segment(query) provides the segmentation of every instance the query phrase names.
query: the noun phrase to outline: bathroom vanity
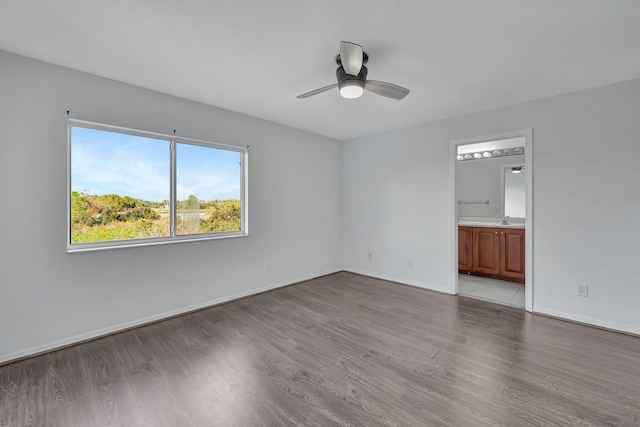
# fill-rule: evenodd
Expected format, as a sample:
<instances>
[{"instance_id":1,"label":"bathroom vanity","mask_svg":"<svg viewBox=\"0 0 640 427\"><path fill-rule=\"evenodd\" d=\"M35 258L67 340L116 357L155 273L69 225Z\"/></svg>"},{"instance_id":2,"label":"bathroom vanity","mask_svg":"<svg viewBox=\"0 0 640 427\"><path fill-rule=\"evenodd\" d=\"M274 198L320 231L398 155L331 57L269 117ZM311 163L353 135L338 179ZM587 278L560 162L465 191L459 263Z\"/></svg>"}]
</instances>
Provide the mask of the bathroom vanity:
<instances>
[{"instance_id":1,"label":"bathroom vanity","mask_svg":"<svg viewBox=\"0 0 640 427\"><path fill-rule=\"evenodd\" d=\"M468 222L459 224L458 231L458 256L459 272L469 274L490 277L524 284L525 276L525 230L521 224L479 223Z\"/></svg>"}]
</instances>

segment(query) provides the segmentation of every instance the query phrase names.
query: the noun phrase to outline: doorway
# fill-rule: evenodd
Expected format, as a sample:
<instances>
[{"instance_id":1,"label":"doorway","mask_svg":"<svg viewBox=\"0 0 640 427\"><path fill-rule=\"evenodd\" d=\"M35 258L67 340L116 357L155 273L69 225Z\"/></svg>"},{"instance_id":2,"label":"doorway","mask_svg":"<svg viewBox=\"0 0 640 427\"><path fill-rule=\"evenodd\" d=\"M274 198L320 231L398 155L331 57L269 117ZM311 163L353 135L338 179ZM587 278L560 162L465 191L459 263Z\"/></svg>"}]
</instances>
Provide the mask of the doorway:
<instances>
[{"instance_id":1,"label":"doorway","mask_svg":"<svg viewBox=\"0 0 640 427\"><path fill-rule=\"evenodd\" d=\"M529 311L533 309L533 239L532 172L532 128L450 141L450 185L452 221L451 282L451 293L470 296L522 307Z\"/></svg>"}]
</instances>

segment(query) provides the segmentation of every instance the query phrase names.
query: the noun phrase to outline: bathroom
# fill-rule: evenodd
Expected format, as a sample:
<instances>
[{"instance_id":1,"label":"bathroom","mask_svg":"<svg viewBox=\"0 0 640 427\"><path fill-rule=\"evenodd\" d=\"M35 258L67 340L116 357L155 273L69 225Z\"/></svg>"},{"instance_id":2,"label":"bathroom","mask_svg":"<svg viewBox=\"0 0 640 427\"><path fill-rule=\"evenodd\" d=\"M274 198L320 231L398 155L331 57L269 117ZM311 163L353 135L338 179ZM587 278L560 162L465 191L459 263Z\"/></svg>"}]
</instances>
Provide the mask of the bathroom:
<instances>
[{"instance_id":1,"label":"bathroom","mask_svg":"<svg viewBox=\"0 0 640 427\"><path fill-rule=\"evenodd\" d=\"M526 137L516 137L479 143L457 146L456 171L456 185L458 232L458 294L518 307L525 307L525 246L527 183L526 154Z\"/></svg>"}]
</instances>

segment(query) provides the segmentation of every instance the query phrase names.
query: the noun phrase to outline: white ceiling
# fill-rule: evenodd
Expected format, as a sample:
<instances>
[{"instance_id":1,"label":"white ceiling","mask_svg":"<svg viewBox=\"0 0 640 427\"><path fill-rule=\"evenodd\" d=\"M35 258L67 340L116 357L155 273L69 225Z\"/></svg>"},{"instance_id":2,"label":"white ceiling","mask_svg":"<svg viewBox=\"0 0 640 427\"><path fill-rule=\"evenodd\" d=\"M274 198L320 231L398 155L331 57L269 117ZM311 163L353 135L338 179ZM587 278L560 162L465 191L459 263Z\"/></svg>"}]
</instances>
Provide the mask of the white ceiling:
<instances>
[{"instance_id":1,"label":"white ceiling","mask_svg":"<svg viewBox=\"0 0 640 427\"><path fill-rule=\"evenodd\" d=\"M640 1L636 0L347 0L52 0L1 0L0 5L0 49L302 129L342 140L640 77ZM300 94L335 82L335 59L341 39L361 44L369 55L369 78L392 82L412 90L402 102L367 93L357 100L341 99L336 89L307 99L295 99Z\"/></svg>"}]
</instances>

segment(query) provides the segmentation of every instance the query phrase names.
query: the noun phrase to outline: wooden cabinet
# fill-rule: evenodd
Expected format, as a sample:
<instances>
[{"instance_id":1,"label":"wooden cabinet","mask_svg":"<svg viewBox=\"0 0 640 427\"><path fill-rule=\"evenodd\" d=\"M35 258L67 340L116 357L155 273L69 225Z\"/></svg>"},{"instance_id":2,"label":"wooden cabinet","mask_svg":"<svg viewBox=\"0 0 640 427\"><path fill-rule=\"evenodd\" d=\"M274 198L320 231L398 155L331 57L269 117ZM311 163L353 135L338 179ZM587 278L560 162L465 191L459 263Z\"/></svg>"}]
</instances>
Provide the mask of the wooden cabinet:
<instances>
[{"instance_id":1,"label":"wooden cabinet","mask_svg":"<svg viewBox=\"0 0 640 427\"><path fill-rule=\"evenodd\" d=\"M494 228L473 227L473 272L491 275L498 275L500 272L500 239L499 230Z\"/></svg>"},{"instance_id":2,"label":"wooden cabinet","mask_svg":"<svg viewBox=\"0 0 640 427\"><path fill-rule=\"evenodd\" d=\"M459 272L469 273L522 283L525 279L525 233L524 229L477 227L458 227L458 250Z\"/></svg>"},{"instance_id":3,"label":"wooden cabinet","mask_svg":"<svg viewBox=\"0 0 640 427\"><path fill-rule=\"evenodd\" d=\"M525 231L522 229L501 229L500 234L500 276L523 283L525 279Z\"/></svg>"},{"instance_id":4,"label":"wooden cabinet","mask_svg":"<svg viewBox=\"0 0 640 427\"><path fill-rule=\"evenodd\" d=\"M458 227L458 257L459 271L464 272L468 272L472 271L473 262L472 253L473 248L472 245L473 237L472 235L473 231L473 227Z\"/></svg>"}]
</instances>

